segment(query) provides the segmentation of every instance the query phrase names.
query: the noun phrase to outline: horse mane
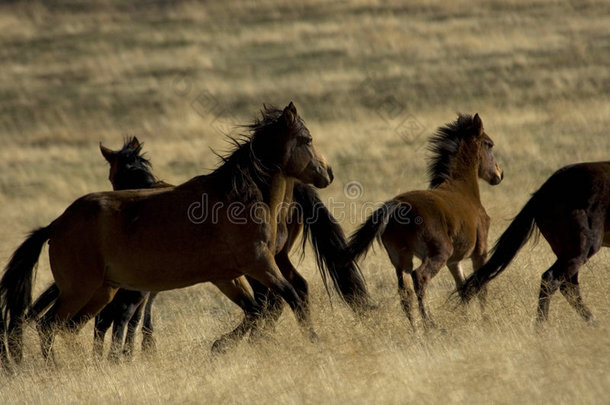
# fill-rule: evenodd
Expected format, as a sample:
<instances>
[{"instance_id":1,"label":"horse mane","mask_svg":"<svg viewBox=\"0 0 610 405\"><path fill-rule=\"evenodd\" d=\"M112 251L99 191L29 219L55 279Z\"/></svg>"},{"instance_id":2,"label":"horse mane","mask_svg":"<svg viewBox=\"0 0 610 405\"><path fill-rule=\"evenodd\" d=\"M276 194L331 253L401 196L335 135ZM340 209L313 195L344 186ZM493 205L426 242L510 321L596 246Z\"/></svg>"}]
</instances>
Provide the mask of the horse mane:
<instances>
[{"instance_id":1,"label":"horse mane","mask_svg":"<svg viewBox=\"0 0 610 405\"><path fill-rule=\"evenodd\" d=\"M272 174L277 170L278 166L269 153L269 149L273 147L269 141L274 139L265 135L276 132L279 124L284 123L278 119L282 116L283 111L273 106L264 105L261 111L261 117L256 119L252 124L241 126L247 129L249 134L237 137L227 136L227 140L232 145L232 149L226 154L229 156L223 156L215 152L221 161L221 165L206 177L214 181L222 194L229 200L238 199L245 202L262 200L262 188L269 184Z\"/></svg>"},{"instance_id":2,"label":"horse mane","mask_svg":"<svg viewBox=\"0 0 610 405\"><path fill-rule=\"evenodd\" d=\"M461 143L469 138L473 133L469 130L473 125L473 116L466 114L459 113L457 120L440 127L436 132L429 140L428 151L432 154L428 160L428 165L427 170L429 178L429 188L436 188L452 177L451 171L454 166L458 150Z\"/></svg>"},{"instance_id":3,"label":"horse mane","mask_svg":"<svg viewBox=\"0 0 610 405\"><path fill-rule=\"evenodd\" d=\"M143 144L138 143L138 146L134 147L134 137L125 138L123 147L119 151L115 152L118 163L118 168L113 183L114 190L122 190L140 188L148 188L154 186L158 181L151 171L152 165L150 162L141 152Z\"/></svg>"}]
</instances>

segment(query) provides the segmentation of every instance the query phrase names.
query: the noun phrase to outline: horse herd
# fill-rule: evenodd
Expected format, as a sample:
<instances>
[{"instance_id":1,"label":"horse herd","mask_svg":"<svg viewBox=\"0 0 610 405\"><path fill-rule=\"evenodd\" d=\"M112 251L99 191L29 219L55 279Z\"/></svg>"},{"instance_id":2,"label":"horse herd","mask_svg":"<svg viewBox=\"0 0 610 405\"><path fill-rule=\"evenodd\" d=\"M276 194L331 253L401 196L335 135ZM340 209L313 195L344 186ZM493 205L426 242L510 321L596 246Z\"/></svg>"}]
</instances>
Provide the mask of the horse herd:
<instances>
[{"instance_id":1,"label":"horse herd","mask_svg":"<svg viewBox=\"0 0 610 405\"><path fill-rule=\"evenodd\" d=\"M454 278L457 292L464 302L476 296L484 308L486 284L504 270L538 227L558 259L542 276L537 317L538 324L547 320L550 296L558 289L585 320L594 323L594 317L582 301L578 281L578 269L603 246L610 246L610 162L581 163L559 169L535 193L498 240L489 259L487 241L490 220L480 200L478 178L497 186L504 174L493 154L493 140L485 133L480 117L460 114L456 120L440 128L430 140L429 189L403 193L382 204L347 241L342 230L314 189L327 187L334 179L332 168L314 146L312 137L292 102L283 109L264 107L261 118L248 126L249 135L235 141L235 148L214 171L175 186L156 180L136 138L129 139L119 152L100 146L103 155L110 165L109 179L115 191L89 194L78 199L50 224L33 231L12 256L0 281L0 358L6 371L23 358L23 329L27 323L36 321L43 356L54 361L53 341L58 328L77 332L90 318L95 317L94 352L102 356L104 332L114 323L110 359L132 355L136 327L144 313L142 349L155 349L151 307L157 292L209 281L244 311L245 317L237 327L214 342L212 351L224 351L248 333L255 336L276 323L285 301L294 312L299 325L310 341L318 340L310 318L308 284L292 264L289 255L301 234L303 246L310 240L325 287L331 285L358 315L374 308L357 264L376 238L382 243L395 269L401 305L410 323L415 326L412 309L415 296L425 329L436 326L425 302L426 285L446 265ZM43 246L48 241L53 283L32 303L34 270ZM465 279L460 261L470 257L475 272ZM197 207L204 215L193 221L193 203L206 201ZM422 260L414 269L413 258ZM413 282L405 282L405 272Z\"/></svg>"}]
</instances>

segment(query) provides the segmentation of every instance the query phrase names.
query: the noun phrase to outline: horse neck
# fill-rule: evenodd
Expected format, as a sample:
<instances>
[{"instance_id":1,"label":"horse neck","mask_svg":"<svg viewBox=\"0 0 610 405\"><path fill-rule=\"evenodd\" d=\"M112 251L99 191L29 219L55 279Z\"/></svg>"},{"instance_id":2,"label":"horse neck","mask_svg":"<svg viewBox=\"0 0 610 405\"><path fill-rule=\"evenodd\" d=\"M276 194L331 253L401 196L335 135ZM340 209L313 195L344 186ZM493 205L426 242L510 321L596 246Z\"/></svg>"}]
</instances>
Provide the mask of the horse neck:
<instances>
[{"instance_id":1,"label":"horse neck","mask_svg":"<svg viewBox=\"0 0 610 405\"><path fill-rule=\"evenodd\" d=\"M157 181L152 174L142 169L135 169L137 170L119 171L112 182L113 188L115 190L122 190L135 189L150 188L154 186Z\"/></svg>"},{"instance_id":2,"label":"horse neck","mask_svg":"<svg viewBox=\"0 0 610 405\"><path fill-rule=\"evenodd\" d=\"M478 171L479 167L478 152L478 148L476 144L472 143L463 143L458 149L457 155L455 156L451 174L451 178L447 181L448 185L457 191L468 195L480 202L480 194L478 180Z\"/></svg>"}]
</instances>

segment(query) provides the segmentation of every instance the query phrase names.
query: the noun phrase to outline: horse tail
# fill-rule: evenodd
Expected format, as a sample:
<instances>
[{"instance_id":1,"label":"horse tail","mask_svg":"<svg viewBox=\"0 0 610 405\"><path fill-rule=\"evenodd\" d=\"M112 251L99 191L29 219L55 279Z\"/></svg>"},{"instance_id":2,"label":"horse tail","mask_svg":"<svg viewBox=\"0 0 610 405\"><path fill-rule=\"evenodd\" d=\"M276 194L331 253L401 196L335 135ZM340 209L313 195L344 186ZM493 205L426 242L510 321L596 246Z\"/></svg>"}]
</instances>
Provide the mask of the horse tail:
<instances>
[{"instance_id":1,"label":"horse tail","mask_svg":"<svg viewBox=\"0 0 610 405\"><path fill-rule=\"evenodd\" d=\"M379 239L384 232L390 219L396 211L402 204L394 199L386 202L379 208L372 213L364 224L360 226L350 238L347 250L347 260L357 261L365 255L375 239Z\"/></svg>"},{"instance_id":2,"label":"horse tail","mask_svg":"<svg viewBox=\"0 0 610 405\"><path fill-rule=\"evenodd\" d=\"M527 242L531 237L535 230L536 199L534 195L517 215L506 230L499 238L491 252L491 257L483 266L468 277L464 283L457 291L463 302L467 302L472 298L490 281L501 273L508 266L519 251Z\"/></svg>"},{"instance_id":3,"label":"horse tail","mask_svg":"<svg viewBox=\"0 0 610 405\"><path fill-rule=\"evenodd\" d=\"M51 225L34 230L13 254L0 281L0 317L2 317L0 334L3 340L8 336L8 347L11 355L16 362L20 362L22 358L23 322L24 313L30 305L32 300L32 290L35 268L43 246L50 237Z\"/></svg>"},{"instance_id":4,"label":"horse tail","mask_svg":"<svg viewBox=\"0 0 610 405\"><path fill-rule=\"evenodd\" d=\"M60 293L59 289L55 283L53 283L44 291L28 309L26 313L24 318L24 322L27 323L37 318L58 298Z\"/></svg>"},{"instance_id":5,"label":"horse tail","mask_svg":"<svg viewBox=\"0 0 610 405\"><path fill-rule=\"evenodd\" d=\"M294 197L303 214L303 248L309 239L315 253L316 263L328 293L328 278L330 277L334 287L344 301L355 311L359 311L369 303L370 299L362 274L353 261L346 262L344 258L345 250L347 246L343 230L339 224L321 200L317 192L312 187L298 182L294 189Z\"/></svg>"}]
</instances>

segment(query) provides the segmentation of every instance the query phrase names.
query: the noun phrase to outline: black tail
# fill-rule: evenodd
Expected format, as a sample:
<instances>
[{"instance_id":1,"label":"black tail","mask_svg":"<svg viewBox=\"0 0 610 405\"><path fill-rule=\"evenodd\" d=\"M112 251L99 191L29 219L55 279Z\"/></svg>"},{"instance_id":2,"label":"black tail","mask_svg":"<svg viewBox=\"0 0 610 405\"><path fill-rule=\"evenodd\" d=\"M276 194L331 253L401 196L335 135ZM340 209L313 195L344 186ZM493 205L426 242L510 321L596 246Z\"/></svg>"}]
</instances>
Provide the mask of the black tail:
<instances>
[{"instance_id":1,"label":"black tail","mask_svg":"<svg viewBox=\"0 0 610 405\"><path fill-rule=\"evenodd\" d=\"M11 355L16 362L22 361L22 343L23 321L24 315L32 300L32 288L35 268L44 243L50 238L50 225L45 228L40 228L32 232L13 254L0 281L0 315L2 319L0 325L3 329L0 334L4 340L8 334L8 347Z\"/></svg>"},{"instance_id":2,"label":"black tail","mask_svg":"<svg viewBox=\"0 0 610 405\"><path fill-rule=\"evenodd\" d=\"M463 285L458 289L458 293L463 301L467 302L472 298L490 281L497 276L507 267L518 252L533 235L535 229L535 216L536 204L534 195L528 202L514 219L504 233L499 238L491 252L491 256L487 263L468 277Z\"/></svg>"},{"instance_id":3,"label":"black tail","mask_svg":"<svg viewBox=\"0 0 610 405\"><path fill-rule=\"evenodd\" d=\"M381 207L374 211L364 224L359 227L351 237L348 246L348 260L357 261L364 256L376 238L380 238L384 232L390 219L396 210L402 205L399 201L391 200L384 203Z\"/></svg>"},{"instance_id":4,"label":"black tail","mask_svg":"<svg viewBox=\"0 0 610 405\"><path fill-rule=\"evenodd\" d=\"M26 313L24 318L24 322L27 323L38 318L40 314L44 312L52 303L56 301L59 296L60 291L56 284L54 283L48 287L36 300L28 309Z\"/></svg>"},{"instance_id":5,"label":"black tail","mask_svg":"<svg viewBox=\"0 0 610 405\"><path fill-rule=\"evenodd\" d=\"M345 250L347 246L342 228L323 203L315 190L311 187L298 182L294 189L294 197L302 212L304 220L303 245L310 239L315 254L317 265L328 292L327 280L330 275L335 289L351 308L358 312L371 305L369 295L362 275L358 267L351 261L345 262Z\"/></svg>"}]
</instances>

